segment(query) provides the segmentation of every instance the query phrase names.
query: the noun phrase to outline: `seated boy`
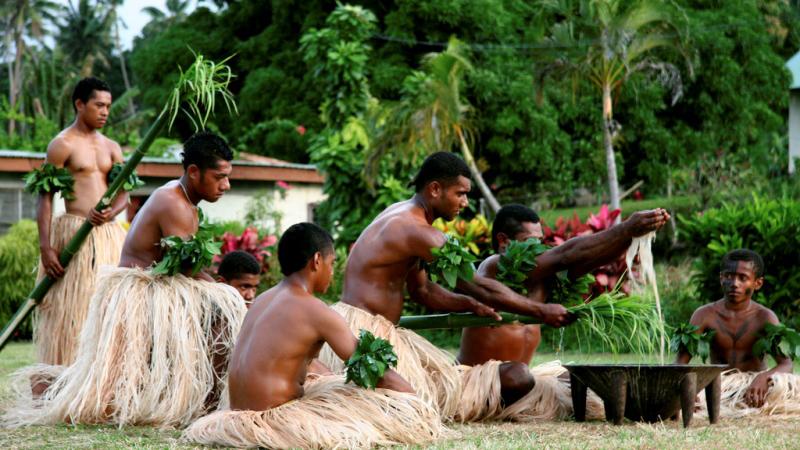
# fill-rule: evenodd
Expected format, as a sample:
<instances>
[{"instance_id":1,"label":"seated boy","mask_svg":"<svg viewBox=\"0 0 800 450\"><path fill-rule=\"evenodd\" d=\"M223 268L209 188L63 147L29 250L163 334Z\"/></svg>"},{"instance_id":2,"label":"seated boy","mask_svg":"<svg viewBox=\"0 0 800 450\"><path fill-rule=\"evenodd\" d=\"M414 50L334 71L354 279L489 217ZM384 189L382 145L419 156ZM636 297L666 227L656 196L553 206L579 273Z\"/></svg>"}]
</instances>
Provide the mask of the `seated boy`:
<instances>
[{"instance_id":1,"label":"seated boy","mask_svg":"<svg viewBox=\"0 0 800 450\"><path fill-rule=\"evenodd\" d=\"M237 250L226 254L220 263L217 273L220 282L225 283L235 288L241 295L244 299L248 309L249 309L254 298L260 281L261 266L255 257L247 252Z\"/></svg>"},{"instance_id":2,"label":"seated boy","mask_svg":"<svg viewBox=\"0 0 800 450\"><path fill-rule=\"evenodd\" d=\"M763 284L764 262L758 253L745 249L739 249L726 253L721 262L720 281L724 298L698 308L692 315L690 323L698 327L698 334L713 329L710 359L713 364L727 364L732 371L723 373L722 381L721 412L722 417L740 415L765 409L767 413L776 412L800 401L800 396L796 394L783 398L783 393L797 392L797 387L788 390L790 384L798 387L798 377L791 375L793 369L792 360L780 355L773 355L778 365L767 371L766 356L758 357L753 352L754 345L763 335L766 324L780 324L777 316L768 308L751 300L752 296ZM677 355L676 363L687 364L693 356L683 349ZM775 391L780 377L781 394ZM704 401L703 393L700 401Z\"/></svg>"},{"instance_id":3,"label":"seated boy","mask_svg":"<svg viewBox=\"0 0 800 450\"><path fill-rule=\"evenodd\" d=\"M417 397L409 384L393 370L387 369L374 391L347 384L342 376L308 376L307 367L325 342L345 361L355 352L358 341L342 317L313 295L327 290L333 275L334 252L332 239L327 232L314 224L301 223L292 226L283 235L277 248L281 269L286 278L276 286L260 295L246 315L229 364L229 382L230 410L216 412L197 421L186 430L184 437L193 442L237 447L302 448L366 447L396 443L417 443L435 438L440 430L440 419L435 410Z\"/></svg>"}]
</instances>

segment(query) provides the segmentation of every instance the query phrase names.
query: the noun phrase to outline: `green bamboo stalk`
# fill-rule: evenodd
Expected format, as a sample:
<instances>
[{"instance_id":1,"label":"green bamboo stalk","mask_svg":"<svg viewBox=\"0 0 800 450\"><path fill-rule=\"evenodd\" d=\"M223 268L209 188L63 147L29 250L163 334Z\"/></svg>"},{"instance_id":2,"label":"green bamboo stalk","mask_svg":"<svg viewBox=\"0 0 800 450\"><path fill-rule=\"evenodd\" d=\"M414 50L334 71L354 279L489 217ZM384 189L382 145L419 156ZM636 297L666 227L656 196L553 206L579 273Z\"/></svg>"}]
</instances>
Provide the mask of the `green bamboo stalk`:
<instances>
[{"instance_id":1,"label":"green bamboo stalk","mask_svg":"<svg viewBox=\"0 0 800 450\"><path fill-rule=\"evenodd\" d=\"M541 324L542 322L540 318L504 312L497 313L502 317L503 321L498 321L491 317L479 316L473 313L453 313L429 315L409 316L404 316L400 318L397 326L412 330L427 329L450 329L508 324L512 323L533 324Z\"/></svg>"},{"instance_id":2,"label":"green bamboo stalk","mask_svg":"<svg viewBox=\"0 0 800 450\"><path fill-rule=\"evenodd\" d=\"M206 59L201 55L196 55L195 61L186 72L181 72L181 76L161 112L119 174L110 185L94 209L100 211L110 205L125 181L145 155L151 144L165 126L171 126L180 110L185 112L196 128L204 127L214 106L215 95L220 93L228 110L236 110L236 105L227 87L233 76L229 67L225 65L229 57L218 64ZM13 333L38 304L57 280L46 275L34 288L26 300L0 334L0 352L4 348ZM91 231L92 225L87 218L80 228L58 256L61 264L65 269ZM182 108L182 103L186 103L186 108Z\"/></svg>"}]
</instances>

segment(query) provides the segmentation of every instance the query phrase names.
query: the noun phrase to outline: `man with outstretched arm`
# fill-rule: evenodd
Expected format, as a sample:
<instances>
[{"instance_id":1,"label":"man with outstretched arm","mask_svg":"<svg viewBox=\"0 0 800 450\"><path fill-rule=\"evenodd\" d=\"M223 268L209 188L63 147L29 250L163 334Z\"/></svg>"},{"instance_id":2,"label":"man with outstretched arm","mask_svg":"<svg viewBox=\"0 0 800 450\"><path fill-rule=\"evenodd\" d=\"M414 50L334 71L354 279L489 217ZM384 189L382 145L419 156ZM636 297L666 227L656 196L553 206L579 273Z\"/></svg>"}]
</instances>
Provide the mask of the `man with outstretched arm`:
<instances>
[{"instance_id":1,"label":"man with outstretched arm","mask_svg":"<svg viewBox=\"0 0 800 450\"><path fill-rule=\"evenodd\" d=\"M167 427L186 425L215 406L226 383L227 359L246 311L242 298L234 288L214 281L200 269L203 262L210 262L213 238L205 228L197 204L201 201L218 201L229 188L232 153L225 141L212 133L200 132L185 141L183 156L184 174L180 179L171 181L154 191L134 220L124 245L119 266L101 273L81 335L78 356L75 363L65 368L39 365L21 371L18 376L30 379L56 378L35 403L28 392L18 392L17 402L2 418L6 426L66 423L106 423L120 425L146 424ZM205 255L185 260L184 254Z\"/></svg>"},{"instance_id":2,"label":"man with outstretched arm","mask_svg":"<svg viewBox=\"0 0 800 450\"><path fill-rule=\"evenodd\" d=\"M418 444L436 437L440 429L440 418L432 407L415 396L412 386L389 367L372 390L347 383L341 375L319 376L307 370L310 361L317 356L322 345L326 342L340 358L347 360L357 351L359 343L341 316L313 295L326 291L332 278L335 255L332 238L325 230L311 223L298 223L286 230L278 244L278 257L284 278L278 285L260 295L247 314L231 358L229 384L231 410L222 410L200 419L189 427L184 435L187 440L204 445L273 448L320 448L365 447L395 443Z\"/></svg>"},{"instance_id":3,"label":"man with outstretched arm","mask_svg":"<svg viewBox=\"0 0 800 450\"><path fill-rule=\"evenodd\" d=\"M29 190L38 193L37 217L41 263L39 274L40 279L46 275L58 279L40 303L35 313L34 340L36 344L38 361L45 364L68 365L74 361L77 349L78 335L87 315L90 300L95 291L95 280L100 266L118 264L125 231L114 219L127 205L128 194L121 190L110 206L98 212L94 209L107 189L112 165L123 161L122 151L117 143L100 133L108 118L112 100L109 86L101 80L92 77L79 80L71 96L76 120L58 134L48 145L44 168L66 169L73 186L62 191L61 195L65 202L66 213L53 218L53 204L55 189L40 189L30 186ZM59 263L59 255L87 218L95 226L66 269Z\"/></svg>"},{"instance_id":4,"label":"man with outstretched arm","mask_svg":"<svg viewBox=\"0 0 800 450\"><path fill-rule=\"evenodd\" d=\"M600 233L574 238L539 255L536 259L536 268L530 272L525 283L529 300L545 304L552 284L552 278L559 272L567 270L571 279L579 277L596 267L604 265L620 257L630 245L633 238L644 235L657 229L669 220L669 214L661 209L633 213L626 221ZM501 362L499 368L502 403L509 406L521 399L535 388L537 375L544 377L560 375L566 370L559 366L545 365L528 369L541 337L539 325L510 324L493 327L473 327L463 329L458 360L462 365L477 366L494 361ZM478 274L496 280L500 258L512 241L523 242L532 238L543 239L542 227L538 214L530 208L516 204L502 206L492 223L492 244L495 254L486 259L478 268ZM569 405L562 409L537 410L535 405L542 398L529 398L529 407L524 409L522 404L514 405L517 416L505 411L506 418L520 420L521 416L554 417L568 412Z\"/></svg>"}]
</instances>

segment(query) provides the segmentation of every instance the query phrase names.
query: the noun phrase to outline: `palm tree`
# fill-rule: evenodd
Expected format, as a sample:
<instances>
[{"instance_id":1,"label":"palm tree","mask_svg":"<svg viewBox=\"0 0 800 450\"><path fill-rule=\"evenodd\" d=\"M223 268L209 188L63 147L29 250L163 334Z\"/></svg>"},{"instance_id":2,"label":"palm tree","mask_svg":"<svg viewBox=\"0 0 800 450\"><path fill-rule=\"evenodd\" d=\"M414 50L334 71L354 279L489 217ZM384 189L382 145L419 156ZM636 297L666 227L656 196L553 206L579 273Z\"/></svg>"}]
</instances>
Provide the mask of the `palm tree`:
<instances>
[{"instance_id":1,"label":"palm tree","mask_svg":"<svg viewBox=\"0 0 800 450\"><path fill-rule=\"evenodd\" d=\"M99 61L107 66L109 62L108 57L112 46L111 41L111 31L114 24L115 16L100 3L91 3L87 0L79 0L77 7L70 1L62 22L59 26L59 31L58 43L64 51L69 60L73 61L81 67L80 72L82 77L91 76L95 61Z\"/></svg>"},{"instance_id":2,"label":"palm tree","mask_svg":"<svg viewBox=\"0 0 800 450\"><path fill-rule=\"evenodd\" d=\"M10 111L18 109L19 98L22 93L24 55L29 52L26 37L35 39L43 45L42 41L46 32L45 23L55 21L55 14L60 10L60 6L55 2L47 0L18 0L20 1L7 3L2 6L4 20L2 25L5 37L4 42L4 53L10 53L13 46L15 51L14 58L7 57L9 82L9 99ZM16 128L16 122L12 117L8 123L8 135L14 135Z\"/></svg>"},{"instance_id":3,"label":"palm tree","mask_svg":"<svg viewBox=\"0 0 800 450\"><path fill-rule=\"evenodd\" d=\"M150 16L150 23L147 25L154 24L160 30L172 24L183 20L187 15L190 4L190 0L167 0L165 5L166 7L166 12L154 6L149 6L142 9L142 12L144 12Z\"/></svg>"},{"instance_id":4,"label":"palm tree","mask_svg":"<svg viewBox=\"0 0 800 450\"><path fill-rule=\"evenodd\" d=\"M535 66L540 90L545 79L549 77L570 77L575 87L581 79L589 80L602 94L603 139L606 161L611 208L620 208L620 196L613 142L621 128L613 118L613 96L618 96L631 75L638 72L652 72L657 80L671 90L673 105L682 95L681 74L675 66L651 56L654 50L661 49L683 51L681 34L675 25L668 5L659 0L552 0L542 3L565 20L554 25L544 41L545 45L540 60Z\"/></svg>"},{"instance_id":5,"label":"palm tree","mask_svg":"<svg viewBox=\"0 0 800 450\"><path fill-rule=\"evenodd\" d=\"M404 98L389 116L376 145L368 156L366 171L368 180L373 178L378 163L382 156L391 151L400 151L406 155L415 155L421 151L426 153L458 147L482 196L493 214L501 207L481 175L471 149L474 133L470 117L473 108L461 97L461 84L464 74L473 69L467 55L467 46L453 36L444 52L427 54L423 59L424 72L417 72L407 79Z\"/></svg>"},{"instance_id":6,"label":"palm tree","mask_svg":"<svg viewBox=\"0 0 800 450\"><path fill-rule=\"evenodd\" d=\"M126 93L131 92L131 86L128 75L123 48L122 49L120 38L120 26L126 27L124 20L117 14L117 8L123 4L124 0L105 0L109 9L110 21L113 22L113 36L114 44L117 50L120 63L121 72ZM137 113L132 98L129 98L127 104L128 116L133 116Z\"/></svg>"}]
</instances>

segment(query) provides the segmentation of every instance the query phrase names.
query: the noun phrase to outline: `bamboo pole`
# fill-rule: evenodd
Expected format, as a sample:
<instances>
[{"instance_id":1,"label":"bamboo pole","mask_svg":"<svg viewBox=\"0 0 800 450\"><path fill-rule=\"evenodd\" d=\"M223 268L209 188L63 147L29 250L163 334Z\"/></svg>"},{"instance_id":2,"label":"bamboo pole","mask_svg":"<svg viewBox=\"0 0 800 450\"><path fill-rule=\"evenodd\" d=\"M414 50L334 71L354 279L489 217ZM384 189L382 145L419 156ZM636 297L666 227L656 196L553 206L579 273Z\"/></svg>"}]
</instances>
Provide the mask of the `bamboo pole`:
<instances>
[{"instance_id":1,"label":"bamboo pole","mask_svg":"<svg viewBox=\"0 0 800 450\"><path fill-rule=\"evenodd\" d=\"M497 321L490 317L478 316L473 313L452 313L431 315L405 316L401 317L398 323L399 327L413 330L426 329L451 329L482 326L503 325L512 323L533 324L541 324L542 322L540 318L503 312L498 312L503 320Z\"/></svg>"},{"instance_id":2,"label":"bamboo pole","mask_svg":"<svg viewBox=\"0 0 800 450\"><path fill-rule=\"evenodd\" d=\"M200 124L203 128L214 107L214 96L220 93L228 110L237 109L227 85L233 77L229 67L225 65L229 57L218 63L204 59L203 55L195 55L196 59L186 72L181 71L181 76L161 112L123 168L121 172L112 182L94 209L100 211L110 205L125 181L141 160L154 140L165 126L171 126L179 110L184 110L197 129ZM46 275L34 288L26 300L0 334L0 352L4 348L15 330L25 319L57 280ZM87 219L58 256L61 264L65 269L91 231L92 225Z\"/></svg>"}]
</instances>

